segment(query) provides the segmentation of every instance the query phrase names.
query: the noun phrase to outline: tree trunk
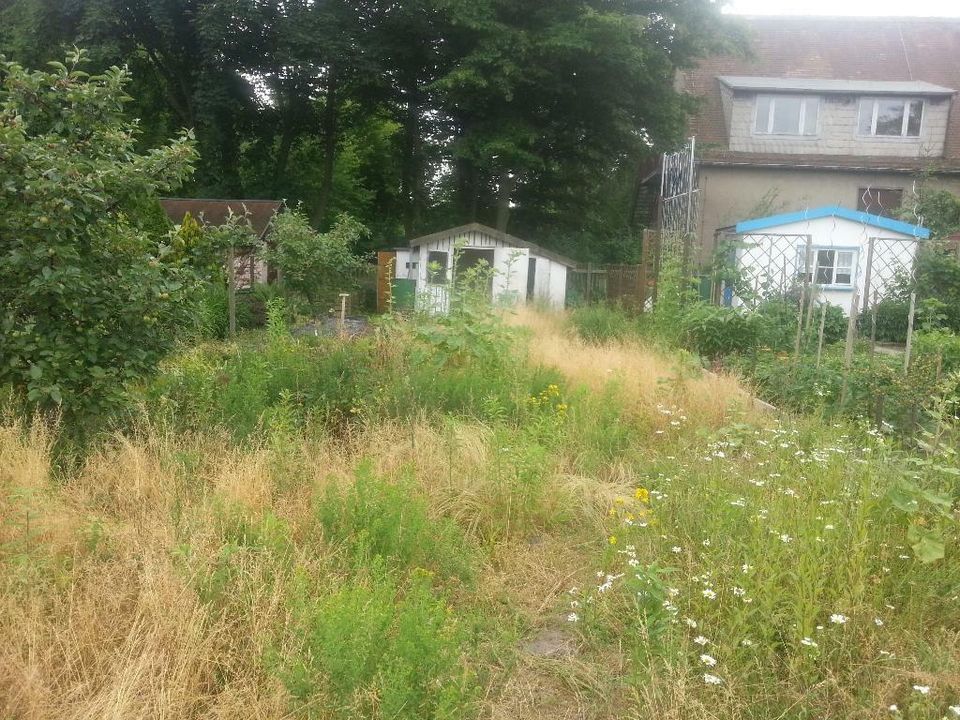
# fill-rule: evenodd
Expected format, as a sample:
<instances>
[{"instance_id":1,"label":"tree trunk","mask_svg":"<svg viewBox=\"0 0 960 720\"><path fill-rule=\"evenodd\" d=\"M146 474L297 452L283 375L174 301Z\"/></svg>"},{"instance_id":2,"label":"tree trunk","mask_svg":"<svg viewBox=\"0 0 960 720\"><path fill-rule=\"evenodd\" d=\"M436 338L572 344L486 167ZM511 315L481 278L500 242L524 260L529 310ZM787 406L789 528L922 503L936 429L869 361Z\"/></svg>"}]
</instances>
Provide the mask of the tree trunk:
<instances>
[{"instance_id":1,"label":"tree trunk","mask_svg":"<svg viewBox=\"0 0 960 720\"><path fill-rule=\"evenodd\" d=\"M324 140L324 159L320 193L311 219L314 227L320 228L326 217L332 196L333 188L333 182L338 136L338 80L336 66L330 65L326 96L326 105L324 109L322 125Z\"/></svg>"},{"instance_id":2,"label":"tree trunk","mask_svg":"<svg viewBox=\"0 0 960 720\"><path fill-rule=\"evenodd\" d=\"M424 202L423 141L420 124L421 105L419 101L419 92L415 86L408 89L409 101L405 120L401 178L401 193L404 205L403 212L404 231L407 239L412 239L419 226Z\"/></svg>"},{"instance_id":3,"label":"tree trunk","mask_svg":"<svg viewBox=\"0 0 960 720\"><path fill-rule=\"evenodd\" d=\"M510 201L517 184L517 178L508 169L503 169L500 174L497 202L496 221L496 229L502 233L506 233L509 220L510 210Z\"/></svg>"}]
</instances>

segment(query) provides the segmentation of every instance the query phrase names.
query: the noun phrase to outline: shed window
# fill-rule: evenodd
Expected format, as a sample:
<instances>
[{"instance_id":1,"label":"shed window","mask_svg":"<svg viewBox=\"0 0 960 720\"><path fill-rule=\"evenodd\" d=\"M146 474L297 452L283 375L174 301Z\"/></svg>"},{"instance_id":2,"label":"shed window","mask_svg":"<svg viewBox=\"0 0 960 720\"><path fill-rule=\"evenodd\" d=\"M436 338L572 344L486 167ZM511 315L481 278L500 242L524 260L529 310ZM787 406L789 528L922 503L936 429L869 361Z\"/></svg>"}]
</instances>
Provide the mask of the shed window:
<instances>
[{"instance_id":1,"label":"shed window","mask_svg":"<svg viewBox=\"0 0 960 720\"><path fill-rule=\"evenodd\" d=\"M755 132L760 134L812 136L817 134L819 97L758 95L756 109Z\"/></svg>"},{"instance_id":2,"label":"shed window","mask_svg":"<svg viewBox=\"0 0 960 720\"><path fill-rule=\"evenodd\" d=\"M843 250L814 247L812 254L812 266L806 274L806 280L820 285L826 285L851 287L853 283L857 252L853 250ZM797 248L799 275L802 280L806 267L805 258L806 248L802 246Z\"/></svg>"},{"instance_id":3,"label":"shed window","mask_svg":"<svg viewBox=\"0 0 960 720\"><path fill-rule=\"evenodd\" d=\"M887 98L864 98L860 100L858 130L861 136L916 138L920 136L924 102L919 99Z\"/></svg>"},{"instance_id":4,"label":"shed window","mask_svg":"<svg viewBox=\"0 0 960 720\"><path fill-rule=\"evenodd\" d=\"M427 271L428 281L433 284L446 284L448 281L448 270L449 254L444 251L429 251L428 256Z\"/></svg>"}]
</instances>

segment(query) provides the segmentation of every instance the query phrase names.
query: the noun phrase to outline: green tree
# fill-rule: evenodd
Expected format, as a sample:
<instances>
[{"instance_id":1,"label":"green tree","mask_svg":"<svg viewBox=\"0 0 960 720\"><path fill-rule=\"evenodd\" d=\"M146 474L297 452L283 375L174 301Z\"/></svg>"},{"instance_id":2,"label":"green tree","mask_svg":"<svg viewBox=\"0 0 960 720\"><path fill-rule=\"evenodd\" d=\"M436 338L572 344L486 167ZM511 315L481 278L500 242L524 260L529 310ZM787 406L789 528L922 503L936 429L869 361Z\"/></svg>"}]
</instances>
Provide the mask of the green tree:
<instances>
[{"instance_id":1,"label":"green tree","mask_svg":"<svg viewBox=\"0 0 960 720\"><path fill-rule=\"evenodd\" d=\"M0 328L0 383L8 383L23 392L32 406L76 416L105 411L122 399L124 384L149 372L172 343L176 329L188 321L194 274L180 264L163 262L165 237L138 220L157 191L169 191L189 177L196 154L189 134L143 154L135 151L137 124L125 117L127 73L117 67L92 78L80 69L84 56L79 50L47 71L30 71L4 60L0 66Z\"/></svg>"},{"instance_id":2,"label":"green tree","mask_svg":"<svg viewBox=\"0 0 960 720\"><path fill-rule=\"evenodd\" d=\"M353 289L356 284L355 275L365 267L365 263L354 253L354 247L366 233L366 228L357 221L345 215L339 217L329 232L319 233L312 228L307 218L299 212L292 211L279 214L274 220L264 248L264 254L268 262L280 271L284 285L305 298L316 314L335 301L338 293Z\"/></svg>"}]
</instances>

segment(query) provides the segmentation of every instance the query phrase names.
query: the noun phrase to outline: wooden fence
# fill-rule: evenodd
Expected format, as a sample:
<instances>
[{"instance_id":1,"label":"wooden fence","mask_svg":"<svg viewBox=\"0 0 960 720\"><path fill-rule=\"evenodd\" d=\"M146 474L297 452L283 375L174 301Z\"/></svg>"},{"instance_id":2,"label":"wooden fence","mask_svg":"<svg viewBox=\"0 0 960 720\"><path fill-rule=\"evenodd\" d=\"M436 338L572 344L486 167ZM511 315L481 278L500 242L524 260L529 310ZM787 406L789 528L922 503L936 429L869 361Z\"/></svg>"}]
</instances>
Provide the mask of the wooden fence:
<instances>
[{"instance_id":1,"label":"wooden fence","mask_svg":"<svg viewBox=\"0 0 960 720\"><path fill-rule=\"evenodd\" d=\"M643 235L641 250L641 262L637 264L619 264L597 265L589 263L568 272L567 300L570 305L603 302L615 303L641 313L649 308L656 299L657 284L660 262L659 234L648 230Z\"/></svg>"}]
</instances>

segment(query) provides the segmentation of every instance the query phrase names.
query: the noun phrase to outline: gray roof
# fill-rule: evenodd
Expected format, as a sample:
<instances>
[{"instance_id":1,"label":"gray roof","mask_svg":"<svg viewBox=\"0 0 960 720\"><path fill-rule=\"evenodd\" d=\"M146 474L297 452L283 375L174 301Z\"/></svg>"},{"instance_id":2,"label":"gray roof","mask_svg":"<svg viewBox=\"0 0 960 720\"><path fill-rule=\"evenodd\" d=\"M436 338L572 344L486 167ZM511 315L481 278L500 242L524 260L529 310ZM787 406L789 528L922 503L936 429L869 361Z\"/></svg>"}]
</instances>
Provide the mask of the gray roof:
<instances>
[{"instance_id":1,"label":"gray roof","mask_svg":"<svg viewBox=\"0 0 960 720\"><path fill-rule=\"evenodd\" d=\"M885 94L931 96L952 96L955 90L923 81L889 81L776 77L734 76L718 76L719 80L730 88L737 90L768 91L810 93L831 93L877 95Z\"/></svg>"},{"instance_id":2,"label":"gray roof","mask_svg":"<svg viewBox=\"0 0 960 720\"><path fill-rule=\"evenodd\" d=\"M539 256L553 261L571 268L577 267L577 263L569 258L532 243L479 223L470 223L410 240L408 244L411 248L471 232L477 232L485 234L509 246L525 248Z\"/></svg>"}]
</instances>

